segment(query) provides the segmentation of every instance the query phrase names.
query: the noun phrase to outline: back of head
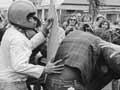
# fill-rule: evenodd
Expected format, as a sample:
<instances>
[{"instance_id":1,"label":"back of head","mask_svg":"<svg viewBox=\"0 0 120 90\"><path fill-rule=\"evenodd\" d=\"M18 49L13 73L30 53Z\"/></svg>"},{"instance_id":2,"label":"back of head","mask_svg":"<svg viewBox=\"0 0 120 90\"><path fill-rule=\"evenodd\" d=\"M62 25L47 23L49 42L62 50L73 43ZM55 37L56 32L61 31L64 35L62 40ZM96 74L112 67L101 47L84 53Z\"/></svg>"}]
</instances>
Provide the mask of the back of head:
<instances>
[{"instance_id":1,"label":"back of head","mask_svg":"<svg viewBox=\"0 0 120 90\"><path fill-rule=\"evenodd\" d=\"M98 14L96 18L96 21L99 21L101 19L106 20L106 17L104 15Z\"/></svg>"}]
</instances>

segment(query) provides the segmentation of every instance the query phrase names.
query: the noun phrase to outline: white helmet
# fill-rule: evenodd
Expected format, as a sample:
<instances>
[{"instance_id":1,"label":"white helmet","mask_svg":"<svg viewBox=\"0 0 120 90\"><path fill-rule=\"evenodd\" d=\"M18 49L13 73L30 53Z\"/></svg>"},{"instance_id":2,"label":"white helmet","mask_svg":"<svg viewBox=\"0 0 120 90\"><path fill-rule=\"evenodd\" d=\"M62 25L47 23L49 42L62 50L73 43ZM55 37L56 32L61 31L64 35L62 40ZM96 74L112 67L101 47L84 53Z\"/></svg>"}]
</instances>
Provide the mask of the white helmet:
<instances>
[{"instance_id":1,"label":"white helmet","mask_svg":"<svg viewBox=\"0 0 120 90\"><path fill-rule=\"evenodd\" d=\"M37 9L35 7L32 3L32 2L24 0L23 2L23 0L19 0L19 1L12 2L14 3L9 7L8 12L8 18L9 22L15 25L18 25L19 27L28 28L32 29L36 27L36 24L32 23L28 20L28 16L31 15L35 15Z\"/></svg>"}]
</instances>

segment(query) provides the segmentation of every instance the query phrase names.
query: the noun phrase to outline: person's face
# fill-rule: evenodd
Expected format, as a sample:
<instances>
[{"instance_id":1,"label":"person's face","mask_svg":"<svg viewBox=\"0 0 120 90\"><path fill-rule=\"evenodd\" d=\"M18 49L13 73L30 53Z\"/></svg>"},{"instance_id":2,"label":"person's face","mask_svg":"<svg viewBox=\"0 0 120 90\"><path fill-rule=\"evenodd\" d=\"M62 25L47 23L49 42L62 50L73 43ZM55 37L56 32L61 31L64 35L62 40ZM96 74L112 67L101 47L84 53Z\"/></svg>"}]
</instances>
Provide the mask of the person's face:
<instances>
[{"instance_id":1,"label":"person's face","mask_svg":"<svg viewBox=\"0 0 120 90\"><path fill-rule=\"evenodd\" d=\"M99 17L98 22L100 22L104 20L104 18L103 17Z\"/></svg>"},{"instance_id":2,"label":"person's face","mask_svg":"<svg viewBox=\"0 0 120 90\"><path fill-rule=\"evenodd\" d=\"M34 24L35 25L37 25L37 21L33 18L35 17L30 16L32 17L29 17L28 21Z\"/></svg>"},{"instance_id":3,"label":"person's face","mask_svg":"<svg viewBox=\"0 0 120 90\"><path fill-rule=\"evenodd\" d=\"M81 22L81 16L77 16L77 21L80 22Z\"/></svg>"},{"instance_id":4,"label":"person's face","mask_svg":"<svg viewBox=\"0 0 120 90\"><path fill-rule=\"evenodd\" d=\"M75 18L71 18L69 21L69 25L72 26L74 26L76 23L76 19Z\"/></svg>"},{"instance_id":5,"label":"person's face","mask_svg":"<svg viewBox=\"0 0 120 90\"><path fill-rule=\"evenodd\" d=\"M109 23L105 22L101 25L101 28L106 29L108 28L108 24Z\"/></svg>"},{"instance_id":6,"label":"person's face","mask_svg":"<svg viewBox=\"0 0 120 90\"><path fill-rule=\"evenodd\" d=\"M85 16L84 18L84 22L90 22L91 21L90 18L91 17Z\"/></svg>"}]
</instances>

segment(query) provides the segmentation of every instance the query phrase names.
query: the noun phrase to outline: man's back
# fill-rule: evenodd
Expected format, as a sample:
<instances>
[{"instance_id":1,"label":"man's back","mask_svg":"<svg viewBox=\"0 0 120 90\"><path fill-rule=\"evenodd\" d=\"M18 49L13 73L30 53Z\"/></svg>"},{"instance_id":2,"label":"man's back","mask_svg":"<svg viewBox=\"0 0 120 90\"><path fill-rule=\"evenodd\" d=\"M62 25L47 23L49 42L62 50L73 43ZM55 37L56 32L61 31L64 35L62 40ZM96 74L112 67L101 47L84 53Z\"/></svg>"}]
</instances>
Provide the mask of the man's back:
<instances>
[{"instance_id":1,"label":"man's back","mask_svg":"<svg viewBox=\"0 0 120 90\"><path fill-rule=\"evenodd\" d=\"M99 57L101 56L100 49L98 45L101 39L98 37L89 33L81 31L74 31L70 33L63 41L60 46L56 55L56 59L54 60L63 59L65 64L66 65L67 65L71 67L76 68L81 72L82 81L84 85L88 88L90 89L88 90L94 90L98 89L97 90L104 86L104 85L110 81L109 80L110 78L111 81L111 75L110 77L108 80L108 81L105 81L105 83L103 83L103 86L101 83L104 81L101 82L100 80L100 84L98 80L103 78L104 76L104 72L100 71L99 71L102 64L104 65L105 63L103 59L99 64L98 61L98 60L102 59ZM106 79L107 77L106 75L106 78L103 79ZM95 84L96 86L96 87L94 86ZM101 86L99 85L101 84Z\"/></svg>"}]
</instances>

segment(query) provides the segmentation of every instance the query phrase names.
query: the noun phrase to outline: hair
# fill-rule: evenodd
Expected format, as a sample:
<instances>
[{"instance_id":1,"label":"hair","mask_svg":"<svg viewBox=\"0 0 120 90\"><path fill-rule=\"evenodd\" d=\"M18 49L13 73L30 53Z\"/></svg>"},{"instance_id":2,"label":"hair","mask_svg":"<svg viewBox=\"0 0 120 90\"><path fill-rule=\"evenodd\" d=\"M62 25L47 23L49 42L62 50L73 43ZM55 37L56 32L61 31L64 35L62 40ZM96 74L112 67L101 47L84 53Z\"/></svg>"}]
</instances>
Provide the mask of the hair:
<instances>
[{"instance_id":1,"label":"hair","mask_svg":"<svg viewBox=\"0 0 120 90\"><path fill-rule=\"evenodd\" d=\"M106 19L102 16L100 16L96 18L96 21L99 21L100 18Z\"/></svg>"},{"instance_id":2,"label":"hair","mask_svg":"<svg viewBox=\"0 0 120 90\"><path fill-rule=\"evenodd\" d=\"M88 24L84 24L83 27L83 31L85 32L89 32L94 33L90 25ZM87 27L91 28L88 30L86 30L86 26Z\"/></svg>"},{"instance_id":3,"label":"hair","mask_svg":"<svg viewBox=\"0 0 120 90\"><path fill-rule=\"evenodd\" d=\"M75 16L71 16L69 19L68 17L67 23L69 26L70 21L72 18L73 17L75 17L75 26L77 24L77 20Z\"/></svg>"},{"instance_id":4,"label":"hair","mask_svg":"<svg viewBox=\"0 0 120 90\"><path fill-rule=\"evenodd\" d=\"M90 19L91 22L92 18L90 15L86 15L82 16L82 17L81 21L84 22L84 18L87 17Z\"/></svg>"},{"instance_id":5,"label":"hair","mask_svg":"<svg viewBox=\"0 0 120 90\"><path fill-rule=\"evenodd\" d=\"M108 26L107 29L110 29L110 23L106 20L102 20L104 21L101 21L98 27L101 28L104 23L106 22Z\"/></svg>"},{"instance_id":6,"label":"hair","mask_svg":"<svg viewBox=\"0 0 120 90\"><path fill-rule=\"evenodd\" d=\"M89 26L88 24L84 24L83 27L83 31L86 31L86 27L90 27Z\"/></svg>"}]
</instances>

